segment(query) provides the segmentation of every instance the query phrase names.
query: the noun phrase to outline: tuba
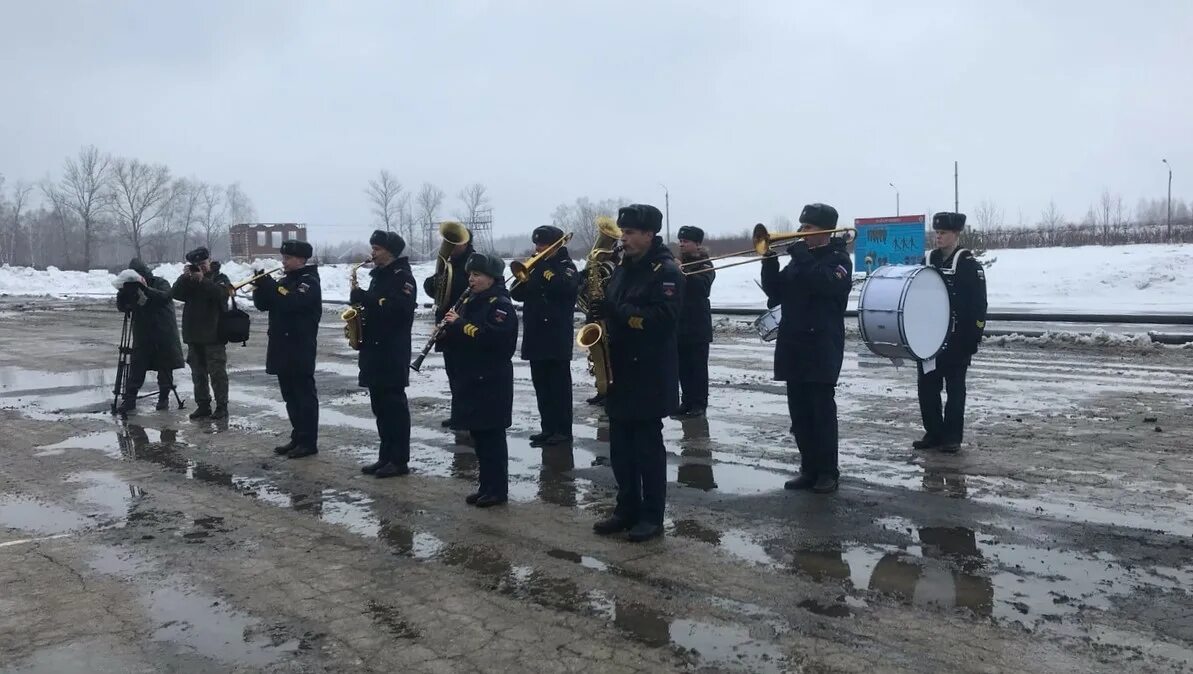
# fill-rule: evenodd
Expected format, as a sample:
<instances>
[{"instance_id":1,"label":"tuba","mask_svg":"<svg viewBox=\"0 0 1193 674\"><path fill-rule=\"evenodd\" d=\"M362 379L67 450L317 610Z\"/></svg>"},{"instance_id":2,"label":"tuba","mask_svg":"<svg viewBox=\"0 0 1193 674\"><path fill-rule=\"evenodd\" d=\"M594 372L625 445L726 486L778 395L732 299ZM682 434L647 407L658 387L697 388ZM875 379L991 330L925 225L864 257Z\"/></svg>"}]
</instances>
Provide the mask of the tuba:
<instances>
[{"instance_id":1,"label":"tuba","mask_svg":"<svg viewBox=\"0 0 1193 674\"><path fill-rule=\"evenodd\" d=\"M470 241L471 235L467 228L459 222L451 221L445 221L440 224L439 232L443 240L436 258L435 289L433 299L436 309L446 311L449 305L453 278L453 269L451 263L452 252L456 246L466 244Z\"/></svg>"},{"instance_id":2,"label":"tuba","mask_svg":"<svg viewBox=\"0 0 1193 674\"><path fill-rule=\"evenodd\" d=\"M345 321L344 330L349 346L354 350L359 350L363 333L364 311L362 306L353 304L341 314L341 319ZM354 290L358 288L357 272L360 267L371 261L369 258L351 267L350 274L350 288Z\"/></svg>"},{"instance_id":3,"label":"tuba","mask_svg":"<svg viewBox=\"0 0 1193 674\"><path fill-rule=\"evenodd\" d=\"M621 231L613 219L607 216L598 216L596 223L598 235L588 256L585 270L584 289L578 301L581 310L588 314L591 308L604 298L605 290L615 266L614 259L619 255ZM606 395L613 382L613 375L608 348L608 334L604 319L582 325L577 334L576 344L588 351L589 371L594 377L598 394Z\"/></svg>"}]
</instances>

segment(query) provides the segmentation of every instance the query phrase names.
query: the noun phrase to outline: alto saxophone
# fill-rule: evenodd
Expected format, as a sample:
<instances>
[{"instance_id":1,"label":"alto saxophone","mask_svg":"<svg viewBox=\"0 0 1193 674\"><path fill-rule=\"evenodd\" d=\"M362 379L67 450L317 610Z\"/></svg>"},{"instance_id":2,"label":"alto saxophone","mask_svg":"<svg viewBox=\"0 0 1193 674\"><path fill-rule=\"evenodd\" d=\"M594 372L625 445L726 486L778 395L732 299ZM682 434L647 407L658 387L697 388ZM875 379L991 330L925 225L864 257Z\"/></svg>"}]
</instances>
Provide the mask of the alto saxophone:
<instances>
[{"instance_id":1,"label":"alto saxophone","mask_svg":"<svg viewBox=\"0 0 1193 674\"><path fill-rule=\"evenodd\" d=\"M350 347L354 350L359 350L363 333L364 313L363 305L352 304L341 315L341 319L345 321L344 332ZM353 266L350 271L350 287L353 291L358 288L357 271L362 265L366 264L371 260L365 260Z\"/></svg>"},{"instance_id":2,"label":"alto saxophone","mask_svg":"<svg viewBox=\"0 0 1193 674\"><path fill-rule=\"evenodd\" d=\"M606 287L614 270L614 259L620 251L621 231L611 217L599 216L596 221L598 235L588 256L585 271L585 291L579 304L584 313L588 313L604 299ZM588 351L589 371L594 377L596 389L600 395L606 395L613 382L613 374L608 346L608 333L605 321L601 319L582 326L577 334L576 344Z\"/></svg>"}]
</instances>

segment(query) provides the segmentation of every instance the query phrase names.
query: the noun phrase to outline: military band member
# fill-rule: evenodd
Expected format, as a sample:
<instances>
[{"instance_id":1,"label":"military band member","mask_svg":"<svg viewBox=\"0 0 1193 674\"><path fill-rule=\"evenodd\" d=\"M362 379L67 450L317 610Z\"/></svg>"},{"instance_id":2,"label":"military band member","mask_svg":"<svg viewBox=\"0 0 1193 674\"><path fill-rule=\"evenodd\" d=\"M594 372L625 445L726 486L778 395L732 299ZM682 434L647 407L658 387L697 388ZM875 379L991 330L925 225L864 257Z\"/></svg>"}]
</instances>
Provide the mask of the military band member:
<instances>
[{"instance_id":1,"label":"military band member","mask_svg":"<svg viewBox=\"0 0 1193 674\"><path fill-rule=\"evenodd\" d=\"M708 368L709 348L713 337L710 301L711 287L715 279L715 271L692 274L694 270L713 269L708 253L703 247L704 231L698 227L684 226L678 230L678 239L682 262L690 266L685 267L685 284L679 322L678 339L679 377L681 392L681 404L675 418L682 419L704 416L707 407L709 383Z\"/></svg>"},{"instance_id":2,"label":"military band member","mask_svg":"<svg viewBox=\"0 0 1193 674\"><path fill-rule=\"evenodd\" d=\"M530 436L531 446L552 446L572 441L572 388L571 363L574 347L574 314L580 278L566 247L561 247L552 257L539 261L533 269L527 282L516 284L511 290L511 298L522 303L524 327L521 351L521 359L529 361L541 422L541 432ZM531 236L537 254L563 237L562 229L550 225L537 227Z\"/></svg>"},{"instance_id":3,"label":"military band member","mask_svg":"<svg viewBox=\"0 0 1193 674\"><path fill-rule=\"evenodd\" d=\"M372 410L376 420L380 443L378 461L361 468L362 472L384 478L409 474L411 419L406 391L411 357L411 336L414 314L417 304L417 289L405 248L405 241L398 233L376 230L369 239L373 264L367 289L358 287L352 290L349 301L362 309L359 361L359 385L368 388Z\"/></svg>"},{"instance_id":4,"label":"military band member","mask_svg":"<svg viewBox=\"0 0 1193 674\"><path fill-rule=\"evenodd\" d=\"M793 432L801 457L799 477L785 483L785 488L830 493L838 489L838 429L835 390L843 360L845 311L852 282L852 267L845 240L825 233L818 233L798 240L787 248L792 260L780 271L777 254L772 251L762 262L761 284L771 303L777 302L783 307L775 350L774 379L786 382L788 406ZM816 202L803 207L799 220L801 232L820 232L836 228L838 217L836 208Z\"/></svg>"},{"instance_id":5,"label":"military band member","mask_svg":"<svg viewBox=\"0 0 1193 674\"><path fill-rule=\"evenodd\" d=\"M172 292L175 299L184 302L182 322L182 337L187 346L187 362L190 367L197 408L188 416L192 419L210 418L221 419L228 417L228 384L226 347L219 330L220 317L229 299L230 279L219 271L219 263L212 261L207 248L201 247L186 253L187 267L174 283ZM214 393L215 409L210 407Z\"/></svg>"},{"instance_id":6,"label":"military band member","mask_svg":"<svg viewBox=\"0 0 1193 674\"><path fill-rule=\"evenodd\" d=\"M284 273L281 279L275 281L272 276L265 276L254 285L253 300L257 309L269 312L269 320L266 373L276 375L292 429L290 442L275 448L275 453L290 458L300 458L316 454L318 437L318 400L314 377L318 327L322 313L320 280L317 267L307 262L313 255L312 245L304 241L286 240L280 249Z\"/></svg>"},{"instance_id":7,"label":"military band member","mask_svg":"<svg viewBox=\"0 0 1193 674\"><path fill-rule=\"evenodd\" d=\"M154 370L157 374L158 395L156 410L169 409L169 396L174 387L173 370L183 367L176 316L169 282L153 275L150 269L138 258L132 258L128 267L141 276L137 283L125 283L116 296L118 309L131 314L132 330L132 347L127 378L124 383L123 397L118 412L126 414L136 409L138 393L148 370Z\"/></svg>"},{"instance_id":8,"label":"military band member","mask_svg":"<svg viewBox=\"0 0 1193 674\"><path fill-rule=\"evenodd\" d=\"M678 406L678 364L676 332L685 280L672 254L658 234L662 224L662 214L655 206L635 204L619 209L617 224L622 230L623 255L608 284L605 299L594 306L596 317L604 320L608 330L608 346L612 376L605 407L610 421L610 459L618 487L617 503L613 516L594 524L594 532L604 536L628 530L628 539L637 543L662 535L666 493L666 452L662 437L662 418L674 413Z\"/></svg>"},{"instance_id":9,"label":"military band member","mask_svg":"<svg viewBox=\"0 0 1193 674\"><path fill-rule=\"evenodd\" d=\"M447 312L458 300L465 290L469 287L468 274L465 270L466 263L475 250L473 243L474 238L469 230L468 242L454 247L450 257L450 262L453 271L451 287L449 291L447 303L443 306L436 306L434 315L436 324L442 321ZM435 344L435 350L443 354L445 372L448 378L451 395L454 400L453 375L455 369L456 359L449 346L441 340ZM424 290L428 296L435 298L436 277L432 275L424 280ZM450 417L441 421L441 426L445 428L458 428L452 424L454 419Z\"/></svg>"},{"instance_id":10,"label":"military band member","mask_svg":"<svg viewBox=\"0 0 1193 674\"><path fill-rule=\"evenodd\" d=\"M465 499L467 503L482 508L506 503L508 499L508 451L506 431L512 424L513 382L512 358L517 346L518 320L503 279L504 261L498 257L473 252L466 264L468 286L472 293L457 312L449 311L445 317L448 323L440 339L457 359L453 372L452 417L460 430L468 430L473 440L479 468L479 489Z\"/></svg>"},{"instance_id":11,"label":"military band member","mask_svg":"<svg viewBox=\"0 0 1193 674\"><path fill-rule=\"evenodd\" d=\"M948 289L952 318L950 332L943 352L936 357L933 370L925 371L925 363L918 363L918 396L925 433L923 438L913 443L915 449L939 448L941 452L954 453L959 451L963 436L967 368L983 337L987 310L986 282L982 266L968 250L959 248L959 239L967 217L962 213L941 212L934 215L933 222L936 238L936 248L927 254L925 263L942 271ZM947 389L947 400L942 411L941 396L942 388Z\"/></svg>"}]
</instances>

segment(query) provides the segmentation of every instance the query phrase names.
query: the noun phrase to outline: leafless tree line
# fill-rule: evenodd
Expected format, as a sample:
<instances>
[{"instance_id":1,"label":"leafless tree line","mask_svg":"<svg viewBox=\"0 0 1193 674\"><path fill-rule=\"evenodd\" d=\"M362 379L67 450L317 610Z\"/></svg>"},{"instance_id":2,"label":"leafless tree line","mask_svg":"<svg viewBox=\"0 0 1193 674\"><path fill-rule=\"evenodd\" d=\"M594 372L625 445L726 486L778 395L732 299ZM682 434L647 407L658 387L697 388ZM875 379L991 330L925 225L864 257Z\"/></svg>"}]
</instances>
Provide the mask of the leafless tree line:
<instances>
[{"instance_id":1,"label":"leafless tree line","mask_svg":"<svg viewBox=\"0 0 1193 674\"><path fill-rule=\"evenodd\" d=\"M423 183L417 192L406 191L403 185L389 170L381 169L375 179L370 180L365 191L374 219L374 226L385 230L398 232L406 242L410 257L417 259L428 257L438 249L439 243L434 227L440 220L446 194L442 189L431 183ZM462 207L453 213L453 217L463 222L475 221L481 212L490 208L490 202L486 186L479 182L465 186L457 195ZM348 250L338 252L340 256L351 254ZM339 247L354 245L344 242Z\"/></svg>"},{"instance_id":2,"label":"leafless tree line","mask_svg":"<svg viewBox=\"0 0 1193 674\"><path fill-rule=\"evenodd\" d=\"M52 265L68 269L89 269L95 266L119 266L132 254L151 262L177 260L191 247L205 245L220 257L227 254L228 225L257 219L252 202L237 182L226 186L204 182L194 178L174 177L167 166L108 154L88 145L75 156L64 159L60 178L47 177L35 183L20 180L7 190L0 175L0 264L42 267Z\"/></svg>"}]
</instances>

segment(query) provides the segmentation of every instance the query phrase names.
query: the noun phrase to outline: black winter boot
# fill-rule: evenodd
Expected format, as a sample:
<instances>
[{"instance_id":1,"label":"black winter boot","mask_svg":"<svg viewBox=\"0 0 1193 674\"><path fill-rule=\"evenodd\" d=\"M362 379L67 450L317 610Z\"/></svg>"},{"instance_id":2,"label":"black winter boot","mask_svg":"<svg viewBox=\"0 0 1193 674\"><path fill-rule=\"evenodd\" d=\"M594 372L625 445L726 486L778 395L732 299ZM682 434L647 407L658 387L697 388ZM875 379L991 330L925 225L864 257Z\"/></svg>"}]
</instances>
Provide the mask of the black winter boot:
<instances>
[{"instance_id":1,"label":"black winter boot","mask_svg":"<svg viewBox=\"0 0 1193 674\"><path fill-rule=\"evenodd\" d=\"M159 392L157 402L155 409L160 411L169 409L169 400L171 389L167 388L159 388Z\"/></svg>"}]
</instances>

